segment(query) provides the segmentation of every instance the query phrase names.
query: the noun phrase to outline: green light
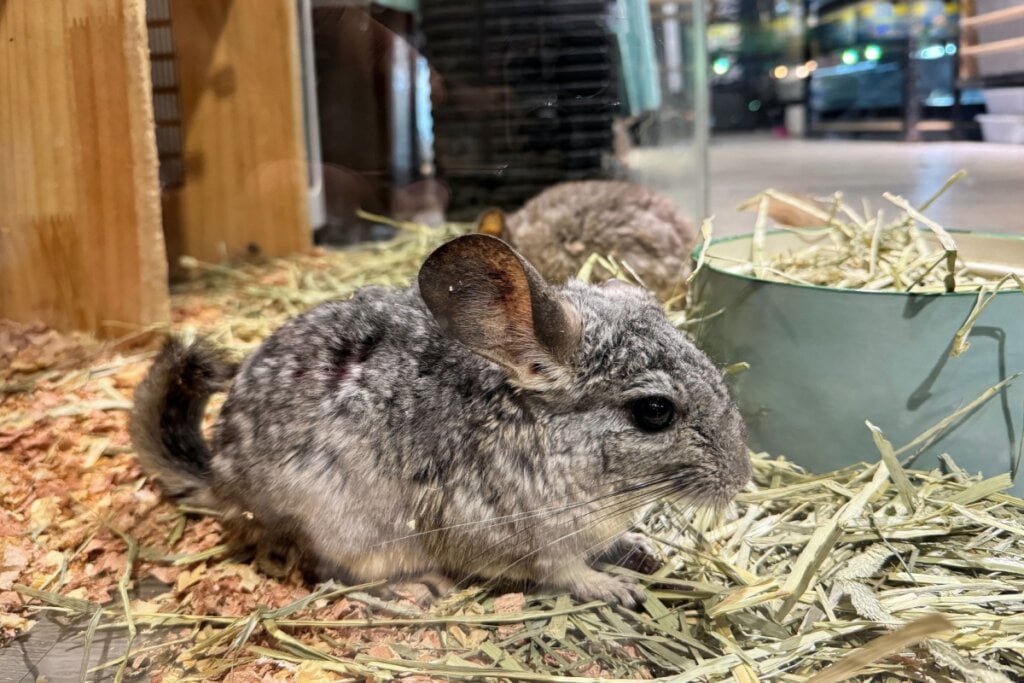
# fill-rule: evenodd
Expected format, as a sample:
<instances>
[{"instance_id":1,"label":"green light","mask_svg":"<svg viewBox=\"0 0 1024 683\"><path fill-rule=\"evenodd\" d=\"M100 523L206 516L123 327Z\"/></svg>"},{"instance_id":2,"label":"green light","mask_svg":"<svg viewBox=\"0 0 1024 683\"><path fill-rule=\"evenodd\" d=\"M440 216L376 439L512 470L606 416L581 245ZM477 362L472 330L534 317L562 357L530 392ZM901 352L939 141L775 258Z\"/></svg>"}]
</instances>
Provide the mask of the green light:
<instances>
[{"instance_id":1,"label":"green light","mask_svg":"<svg viewBox=\"0 0 1024 683\"><path fill-rule=\"evenodd\" d=\"M844 64L849 65L855 64L859 61L859 57L858 53L856 49L851 48L843 51L841 56L841 60Z\"/></svg>"},{"instance_id":2,"label":"green light","mask_svg":"<svg viewBox=\"0 0 1024 683\"><path fill-rule=\"evenodd\" d=\"M880 46L876 44L868 44L864 50L864 58L870 61L878 61L882 55L882 50Z\"/></svg>"},{"instance_id":3,"label":"green light","mask_svg":"<svg viewBox=\"0 0 1024 683\"><path fill-rule=\"evenodd\" d=\"M717 75L723 75L727 73L731 67L731 60L727 57L718 57L713 61L712 68L713 72Z\"/></svg>"},{"instance_id":4,"label":"green light","mask_svg":"<svg viewBox=\"0 0 1024 683\"><path fill-rule=\"evenodd\" d=\"M758 112L761 108L762 104L760 100L755 99L748 102L748 110L751 112Z\"/></svg>"}]
</instances>

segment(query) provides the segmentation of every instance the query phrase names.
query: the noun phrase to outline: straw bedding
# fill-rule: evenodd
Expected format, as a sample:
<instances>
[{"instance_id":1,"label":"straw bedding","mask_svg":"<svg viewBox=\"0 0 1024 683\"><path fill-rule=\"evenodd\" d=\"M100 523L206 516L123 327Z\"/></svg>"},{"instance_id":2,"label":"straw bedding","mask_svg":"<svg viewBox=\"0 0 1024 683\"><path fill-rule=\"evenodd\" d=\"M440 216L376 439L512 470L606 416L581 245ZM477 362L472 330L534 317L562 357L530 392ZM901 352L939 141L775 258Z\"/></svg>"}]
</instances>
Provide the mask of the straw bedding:
<instances>
[{"instance_id":1,"label":"straw bedding","mask_svg":"<svg viewBox=\"0 0 1024 683\"><path fill-rule=\"evenodd\" d=\"M115 630L128 636L127 651L87 677L244 681L439 680L585 681L599 679L742 680L1010 681L1024 677L1024 501L1005 495L1008 476L980 482L950 463L947 474L906 470L900 464L920 443L894 449L877 429L878 459L826 475L810 475L780 457L754 454L755 480L724 515L693 514L659 503L646 510L638 526L660 547L666 563L654 576L640 578L651 596L638 613L574 602L564 595L489 592L474 586L422 609L412 598L386 601L370 592L373 586L307 585L298 571L279 559L253 558L226 546L214 514L171 506L140 473L128 442L126 423L132 392L152 356L151 347L59 335L44 328L3 323L0 334L0 644L8 644L48 610L53 618L76 622L84 650L100 630ZM453 225L434 231L407 225L393 242L356 251L321 253L232 269L189 263L201 276L175 294L173 328L198 331L242 352L253 347L283 320L325 299L346 296L363 283L406 283L430 249L467 226ZM156 597L138 598L139 585L159 584Z\"/></svg>"}]
</instances>

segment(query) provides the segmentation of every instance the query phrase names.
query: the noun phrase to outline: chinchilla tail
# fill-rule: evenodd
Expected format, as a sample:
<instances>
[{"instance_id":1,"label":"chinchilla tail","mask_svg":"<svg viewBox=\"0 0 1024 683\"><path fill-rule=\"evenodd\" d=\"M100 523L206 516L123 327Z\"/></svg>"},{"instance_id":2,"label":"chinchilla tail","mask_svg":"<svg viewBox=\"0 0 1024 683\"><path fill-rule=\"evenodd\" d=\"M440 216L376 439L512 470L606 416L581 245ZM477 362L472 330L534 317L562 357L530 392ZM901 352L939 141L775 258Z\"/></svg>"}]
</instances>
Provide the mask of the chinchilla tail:
<instances>
[{"instance_id":1,"label":"chinchilla tail","mask_svg":"<svg viewBox=\"0 0 1024 683\"><path fill-rule=\"evenodd\" d=\"M210 506L211 460L212 454L202 434L202 420L207 402L212 394L225 389L237 370L237 364L230 360L225 351L202 339L187 342L171 337L164 345L146 376L136 389L130 423L131 440L145 474L157 478L167 495L197 505Z\"/></svg>"}]
</instances>

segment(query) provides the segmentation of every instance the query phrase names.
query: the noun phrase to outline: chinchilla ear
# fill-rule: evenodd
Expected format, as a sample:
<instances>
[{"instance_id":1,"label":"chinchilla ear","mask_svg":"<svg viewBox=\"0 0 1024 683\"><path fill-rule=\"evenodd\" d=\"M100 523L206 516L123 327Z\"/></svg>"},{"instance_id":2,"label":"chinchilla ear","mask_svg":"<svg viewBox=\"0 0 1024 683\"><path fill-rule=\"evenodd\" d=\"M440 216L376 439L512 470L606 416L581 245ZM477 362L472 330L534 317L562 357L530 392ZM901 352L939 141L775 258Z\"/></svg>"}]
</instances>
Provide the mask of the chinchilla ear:
<instances>
[{"instance_id":1,"label":"chinchilla ear","mask_svg":"<svg viewBox=\"0 0 1024 683\"><path fill-rule=\"evenodd\" d=\"M496 238L480 234L468 234L455 239L441 246L428 257L418 274L420 293L444 333L462 343L476 353L505 367L515 382L524 387L534 389L549 388L565 377L570 361L581 340L582 325L578 311L543 279L536 270L508 245Z\"/></svg>"},{"instance_id":2,"label":"chinchilla ear","mask_svg":"<svg viewBox=\"0 0 1024 683\"><path fill-rule=\"evenodd\" d=\"M482 234L489 235L494 237L503 238L507 237L507 232L506 217L503 211L498 208L487 208L479 216L476 223L476 231Z\"/></svg>"}]
</instances>

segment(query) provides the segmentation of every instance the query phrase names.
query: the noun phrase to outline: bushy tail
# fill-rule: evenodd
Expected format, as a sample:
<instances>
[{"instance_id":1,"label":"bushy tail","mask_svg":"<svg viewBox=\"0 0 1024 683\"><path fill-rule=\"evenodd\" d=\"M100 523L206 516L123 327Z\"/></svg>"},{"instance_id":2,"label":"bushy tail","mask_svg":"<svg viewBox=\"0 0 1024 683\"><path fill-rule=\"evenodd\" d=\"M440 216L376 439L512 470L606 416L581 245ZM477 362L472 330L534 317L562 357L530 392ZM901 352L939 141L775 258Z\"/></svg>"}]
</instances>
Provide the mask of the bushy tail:
<instances>
[{"instance_id":1,"label":"bushy tail","mask_svg":"<svg viewBox=\"0 0 1024 683\"><path fill-rule=\"evenodd\" d=\"M158 478L167 495L184 498L196 504L209 505L210 465L211 453L202 435L202 418L210 395L224 389L235 373L237 366L223 350L202 339L187 343L172 337L164 345L145 378L137 388L130 423L131 440L140 462L147 474Z\"/></svg>"}]
</instances>

